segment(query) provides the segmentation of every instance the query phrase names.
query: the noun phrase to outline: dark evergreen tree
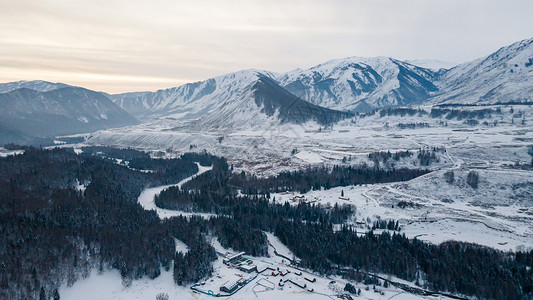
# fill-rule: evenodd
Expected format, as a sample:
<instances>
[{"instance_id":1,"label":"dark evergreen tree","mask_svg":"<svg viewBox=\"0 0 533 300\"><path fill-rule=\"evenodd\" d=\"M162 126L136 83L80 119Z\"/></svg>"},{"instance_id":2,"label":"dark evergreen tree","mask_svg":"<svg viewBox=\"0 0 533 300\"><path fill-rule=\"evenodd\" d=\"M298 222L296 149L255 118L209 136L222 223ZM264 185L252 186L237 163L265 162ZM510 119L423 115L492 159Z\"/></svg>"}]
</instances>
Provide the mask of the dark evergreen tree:
<instances>
[{"instance_id":1,"label":"dark evergreen tree","mask_svg":"<svg viewBox=\"0 0 533 300\"><path fill-rule=\"evenodd\" d=\"M47 300L46 293L44 287L41 287L39 295L39 300Z\"/></svg>"},{"instance_id":2,"label":"dark evergreen tree","mask_svg":"<svg viewBox=\"0 0 533 300\"><path fill-rule=\"evenodd\" d=\"M453 183L455 179L455 175L453 170L449 170L444 173L444 177L445 181L449 184L453 184Z\"/></svg>"},{"instance_id":3,"label":"dark evergreen tree","mask_svg":"<svg viewBox=\"0 0 533 300\"><path fill-rule=\"evenodd\" d=\"M350 293L355 294L357 295L357 291L355 287L350 283L346 283L345 288L344 286L344 290Z\"/></svg>"},{"instance_id":4,"label":"dark evergreen tree","mask_svg":"<svg viewBox=\"0 0 533 300\"><path fill-rule=\"evenodd\" d=\"M60 298L60 297L59 293L57 289L58 288L54 289L53 294L53 300L59 300Z\"/></svg>"},{"instance_id":5,"label":"dark evergreen tree","mask_svg":"<svg viewBox=\"0 0 533 300\"><path fill-rule=\"evenodd\" d=\"M472 188L476 189L478 188L479 180L479 173L473 170L469 172L467 176L467 182Z\"/></svg>"}]
</instances>

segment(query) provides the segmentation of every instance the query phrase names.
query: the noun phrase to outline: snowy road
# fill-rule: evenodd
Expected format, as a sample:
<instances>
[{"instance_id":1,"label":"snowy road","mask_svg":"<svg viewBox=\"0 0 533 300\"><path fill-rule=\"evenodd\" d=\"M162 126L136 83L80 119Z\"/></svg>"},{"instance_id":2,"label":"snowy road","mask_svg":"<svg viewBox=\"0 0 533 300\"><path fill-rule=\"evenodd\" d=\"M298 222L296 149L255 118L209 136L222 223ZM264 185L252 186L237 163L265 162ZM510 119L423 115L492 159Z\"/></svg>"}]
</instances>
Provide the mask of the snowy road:
<instances>
[{"instance_id":1,"label":"snowy road","mask_svg":"<svg viewBox=\"0 0 533 300\"><path fill-rule=\"evenodd\" d=\"M138 198L138 201L145 210L155 210L158 215L161 219L169 218L174 216L185 215L183 216L192 215L200 215L206 217L211 216L211 214L203 213L189 213L180 211L164 209L160 208L155 205L154 200L155 196L162 192L164 190L174 186L181 187L185 183L191 180L197 176L206 172L212 170L212 166L206 167L202 166L198 163L196 163L198 166L198 172L195 174L180 181L179 183L175 184L161 186L150 188L143 190Z\"/></svg>"}]
</instances>

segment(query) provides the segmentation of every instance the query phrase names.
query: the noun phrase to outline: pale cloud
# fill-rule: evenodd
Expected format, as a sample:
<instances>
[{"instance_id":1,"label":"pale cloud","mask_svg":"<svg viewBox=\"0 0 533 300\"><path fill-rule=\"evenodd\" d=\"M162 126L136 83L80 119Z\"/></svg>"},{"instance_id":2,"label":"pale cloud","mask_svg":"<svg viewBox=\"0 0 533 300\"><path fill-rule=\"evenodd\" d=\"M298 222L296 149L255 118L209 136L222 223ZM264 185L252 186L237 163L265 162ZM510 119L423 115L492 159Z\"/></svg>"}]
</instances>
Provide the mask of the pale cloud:
<instances>
[{"instance_id":1,"label":"pale cloud","mask_svg":"<svg viewBox=\"0 0 533 300\"><path fill-rule=\"evenodd\" d=\"M426 58L462 62L486 55L501 46L523 39L533 37L533 2L514 0L438 0L299 1L275 0L187 1L165 0L140 1L128 0L107 1L49 0L1 0L0 5L0 82L37 79L59 81L111 92L158 89L204 79L241 69L256 68L282 72L298 67L308 67L331 59L349 56L390 56L402 59Z\"/></svg>"}]
</instances>

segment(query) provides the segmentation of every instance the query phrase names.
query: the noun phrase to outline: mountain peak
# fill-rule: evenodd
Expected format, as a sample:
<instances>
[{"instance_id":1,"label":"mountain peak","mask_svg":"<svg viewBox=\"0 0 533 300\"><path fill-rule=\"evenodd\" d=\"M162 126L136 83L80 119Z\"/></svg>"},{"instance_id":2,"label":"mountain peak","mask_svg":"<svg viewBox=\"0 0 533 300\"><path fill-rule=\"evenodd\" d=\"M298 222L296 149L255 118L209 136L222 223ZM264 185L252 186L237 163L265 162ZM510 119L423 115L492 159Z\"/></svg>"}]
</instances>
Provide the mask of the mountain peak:
<instances>
[{"instance_id":1,"label":"mountain peak","mask_svg":"<svg viewBox=\"0 0 533 300\"><path fill-rule=\"evenodd\" d=\"M374 108L418 103L429 98L430 93L437 89L431 82L437 74L433 71L408 64L389 57L377 57L367 58L354 56L342 59L335 59L306 70L294 71L285 74L279 78L281 85L297 96L312 103L322 106L342 110L365 110Z\"/></svg>"}]
</instances>

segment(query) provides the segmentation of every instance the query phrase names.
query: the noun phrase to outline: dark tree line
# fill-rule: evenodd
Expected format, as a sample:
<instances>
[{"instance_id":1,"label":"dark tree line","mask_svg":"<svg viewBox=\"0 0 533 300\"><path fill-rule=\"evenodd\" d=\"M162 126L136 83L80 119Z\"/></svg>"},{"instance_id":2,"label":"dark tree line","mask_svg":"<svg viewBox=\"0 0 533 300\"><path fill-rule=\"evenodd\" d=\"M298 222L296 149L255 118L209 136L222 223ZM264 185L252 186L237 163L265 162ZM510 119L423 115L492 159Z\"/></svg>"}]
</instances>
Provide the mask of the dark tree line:
<instances>
[{"instance_id":1,"label":"dark tree line","mask_svg":"<svg viewBox=\"0 0 533 300\"><path fill-rule=\"evenodd\" d=\"M375 221L372 227L373 231L375 229L385 229L394 231L398 231L400 230L400 226L398 221L393 220L389 220L379 219Z\"/></svg>"},{"instance_id":2,"label":"dark tree line","mask_svg":"<svg viewBox=\"0 0 533 300\"><path fill-rule=\"evenodd\" d=\"M393 153L389 151L379 151L373 152L368 154L368 159L374 162L375 166L379 166L379 162L387 163L391 158L398 162L401 158L411 157L414 153L406 149L406 151L400 151ZM439 158L437 157L437 153L445 153L445 148L435 147L430 148L419 149L417 153L417 158L419 161L420 166L428 166L435 162L439 162ZM401 181L400 179L396 181Z\"/></svg>"},{"instance_id":3,"label":"dark tree line","mask_svg":"<svg viewBox=\"0 0 533 300\"><path fill-rule=\"evenodd\" d=\"M148 153L130 148L122 148L124 149L110 147L106 146L86 146L81 148L83 154L91 156L97 156L105 158L110 158L119 159L127 161L134 159L150 159L150 155Z\"/></svg>"},{"instance_id":4,"label":"dark tree line","mask_svg":"<svg viewBox=\"0 0 533 300\"><path fill-rule=\"evenodd\" d=\"M231 248L239 251L243 251L250 255L257 256L268 256L268 243L267 238L264 232L258 228L254 228L245 223L236 221L232 218L217 216L209 220L209 226L217 237L221 245L226 248Z\"/></svg>"},{"instance_id":5,"label":"dark tree line","mask_svg":"<svg viewBox=\"0 0 533 300\"><path fill-rule=\"evenodd\" d=\"M164 190L157 198L156 205L162 208L191 212L215 213L224 216L230 216L237 220L245 222L252 222L260 228L264 230L271 230L274 219L278 218L299 219L311 222L328 222L339 224L347 220L354 212L354 207L347 205L341 205L336 204L332 207L327 209L319 204L299 203L296 205L291 205L287 202L282 203L278 202L274 202L264 196L252 195L245 195L237 196L229 194L216 194L205 187L198 191L189 191L181 192L177 188Z\"/></svg>"},{"instance_id":6,"label":"dark tree line","mask_svg":"<svg viewBox=\"0 0 533 300\"><path fill-rule=\"evenodd\" d=\"M213 272L212 263L217 257L215 250L211 244L206 240L206 236L209 232L207 222L202 218L197 216L193 216L189 218L182 216L167 219L164 223L165 227L168 227L171 232L172 236L184 242L188 247L188 253L176 252L174 258L174 264L173 273L174 281L179 285L183 285L201 280L210 276Z\"/></svg>"},{"instance_id":7,"label":"dark tree line","mask_svg":"<svg viewBox=\"0 0 533 300\"><path fill-rule=\"evenodd\" d=\"M478 245L453 241L435 245L422 242L416 239L408 239L404 235L384 233L376 235L371 232L363 236L358 236L355 230L345 226L339 231L334 231L329 224L305 223L294 221L279 222L274 234L297 256L302 259L301 265L319 272L329 274L334 273L337 265L352 267L356 270L363 270L391 274L410 281L416 280L420 270L426 275L426 288L439 291L446 291L493 299L522 299L533 296L533 251L528 252L506 253Z\"/></svg>"},{"instance_id":8,"label":"dark tree line","mask_svg":"<svg viewBox=\"0 0 533 300\"><path fill-rule=\"evenodd\" d=\"M241 192L249 195L266 194L288 191L295 191L303 193L313 190L328 189L340 186L407 181L427 173L430 171L423 169L406 169L408 168L391 169L369 168L365 166L337 166L329 167L325 166L323 167L314 167L299 171L283 172L275 176L264 178L259 178L252 175L248 175L243 172L239 174L231 173L228 169L220 170L215 169L211 172L198 176L196 180L190 181L181 186L184 190L199 189L203 186L208 185L220 187L227 191L229 187L233 187L238 188Z\"/></svg>"},{"instance_id":9,"label":"dark tree line","mask_svg":"<svg viewBox=\"0 0 533 300\"><path fill-rule=\"evenodd\" d=\"M476 171L473 170L468 173L466 181L471 187L475 189L478 188L479 182L479 173Z\"/></svg>"},{"instance_id":10,"label":"dark tree line","mask_svg":"<svg viewBox=\"0 0 533 300\"><path fill-rule=\"evenodd\" d=\"M391 151L384 152L386 151L379 151L373 152L368 154L368 159L374 161L380 161L384 163L385 163L391 158L397 161L404 158L411 157L414 153L408 150L402 151L404 150L401 150L394 153L389 152Z\"/></svg>"},{"instance_id":11,"label":"dark tree line","mask_svg":"<svg viewBox=\"0 0 533 300\"><path fill-rule=\"evenodd\" d=\"M444 148L433 147L432 149L419 149L417 157L419 161L421 167L422 166L428 166L432 163L435 162L439 162L439 158L437 157L436 153L445 151Z\"/></svg>"},{"instance_id":12,"label":"dark tree line","mask_svg":"<svg viewBox=\"0 0 533 300\"><path fill-rule=\"evenodd\" d=\"M427 111L426 111L422 109L402 108L385 108L387 109L380 110L379 113L380 117L391 116L402 116L400 117L408 116L412 116L417 115L421 116L423 115L427 115Z\"/></svg>"},{"instance_id":13,"label":"dark tree line","mask_svg":"<svg viewBox=\"0 0 533 300\"><path fill-rule=\"evenodd\" d=\"M83 151L82 156L95 156L112 160L120 159L121 163L131 168L138 170L150 171L159 174L164 174L166 178L172 182L177 178L183 177L183 174L191 175L199 171L195 162L209 161L214 158L206 153L200 154L185 154L178 159L159 159L151 158L148 153L129 148L121 149L103 146L91 146L81 148Z\"/></svg>"},{"instance_id":14,"label":"dark tree line","mask_svg":"<svg viewBox=\"0 0 533 300\"><path fill-rule=\"evenodd\" d=\"M433 118L440 118L444 117L449 120L454 119L460 120L471 119L479 119L492 118L492 115L497 114L502 114L501 108L492 109L490 108L481 109L473 110L447 109L449 108L432 108L429 115Z\"/></svg>"},{"instance_id":15,"label":"dark tree line","mask_svg":"<svg viewBox=\"0 0 533 300\"><path fill-rule=\"evenodd\" d=\"M418 122L414 123L398 123L397 127L401 129L409 129L424 128L428 128L430 127L429 123L425 122Z\"/></svg>"}]
</instances>

